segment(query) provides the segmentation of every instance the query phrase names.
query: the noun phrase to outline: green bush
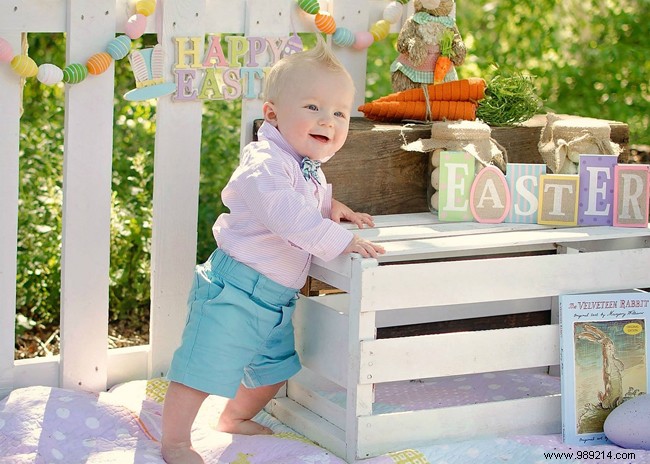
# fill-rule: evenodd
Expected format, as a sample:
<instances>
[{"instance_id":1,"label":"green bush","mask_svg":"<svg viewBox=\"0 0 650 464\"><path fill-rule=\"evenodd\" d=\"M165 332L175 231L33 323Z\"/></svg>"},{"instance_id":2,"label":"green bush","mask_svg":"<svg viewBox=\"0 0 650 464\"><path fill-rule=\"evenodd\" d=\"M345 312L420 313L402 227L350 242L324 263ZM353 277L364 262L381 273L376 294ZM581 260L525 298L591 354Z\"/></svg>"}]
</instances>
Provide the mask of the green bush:
<instances>
[{"instance_id":1,"label":"green bush","mask_svg":"<svg viewBox=\"0 0 650 464\"><path fill-rule=\"evenodd\" d=\"M458 69L461 77L480 76L488 79L495 73L495 66L532 75L547 110L624 121L630 125L630 143L649 144L650 93L647 77L650 73L649 47L645 38L650 15L649 1L622 0L611 5L593 0L568 0L564 2L545 0L511 2L482 0L477 2L458 2L458 24L469 51L465 64ZM17 298L17 311L26 318L46 324L58 324L59 310L64 95L62 86L46 87L30 79L25 87L21 136ZM135 85L129 64L121 62L116 67L114 152L113 156L110 287L110 319L133 323L147 320L149 308L149 279L155 102L126 102L121 96ZM204 104L201 167L197 262L206 259L214 248L211 227L216 217L225 210L219 194L237 163L240 132L239 122L241 102L210 101ZM396 55L394 47L396 33L369 48L365 99L369 100L391 93L389 67ZM51 62L64 63L65 40L62 34L29 34L30 54L38 63ZM151 46L157 38L147 35L134 47ZM307 46L313 45L313 37L303 36Z\"/></svg>"}]
</instances>

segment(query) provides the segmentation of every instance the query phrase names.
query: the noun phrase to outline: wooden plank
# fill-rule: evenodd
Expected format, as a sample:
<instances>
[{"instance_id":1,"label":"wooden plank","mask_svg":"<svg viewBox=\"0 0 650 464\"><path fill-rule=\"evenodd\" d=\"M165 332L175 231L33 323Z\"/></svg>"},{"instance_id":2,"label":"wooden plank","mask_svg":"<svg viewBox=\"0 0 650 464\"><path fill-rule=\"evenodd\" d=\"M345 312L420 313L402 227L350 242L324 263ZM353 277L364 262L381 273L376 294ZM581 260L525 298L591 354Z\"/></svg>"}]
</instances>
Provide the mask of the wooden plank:
<instances>
[{"instance_id":1,"label":"wooden plank","mask_svg":"<svg viewBox=\"0 0 650 464\"><path fill-rule=\"evenodd\" d=\"M438 259L453 257L473 257L504 253L521 253L533 251L555 250L558 243L580 247L582 243L602 241L601 250L609 242L613 243L617 240L644 239L650 238L650 228L583 227L551 229L545 228L537 228L515 227L509 230L505 225L501 233L483 234L465 234L460 229L458 234L411 241L383 242L387 252L376 259L381 263L409 260ZM468 231L475 230L475 223L465 223Z\"/></svg>"},{"instance_id":2,"label":"wooden plank","mask_svg":"<svg viewBox=\"0 0 650 464\"><path fill-rule=\"evenodd\" d=\"M140 345L138 346L109 349L108 353L107 386L108 388L121 383L135 380L148 378L149 358L151 349L150 345Z\"/></svg>"},{"instance_id":3,"label":"wooden plank","mask_svg":"<svg viewBox=\"0 0 650 464\"><path fill-rule=\"evenodd\" d=\"M15 361L14 376L14 388L19 388L37 385L43 386L56 387L60 387L60 355L55 356L41 357Z\"/></svg>"},{"instance_id":4,"label":"wooden plank","mask_svg":"<svg viewBox=\"0 0 650 464\"><path fill-rule=\"evenodd\" d=\"M348 353L348 318L322 303L317 299L301 296L297 303L296 310L293 317L296 347L303 365L313 370L320 375L342 386L346 386L348 371L347 365Z\"/></svg>"},{"instance_id":5,"label":"wooden plank","mask_svg":"<svg viewBox=\"0 0 650 464\"><path fill-rule=\"evenodd\" d=\"M353 118L347 142L334 158L322 166L328 180L332 183L334 197L356 210L375 215L420 212L428 211L426 190L428 154L403 151L401 145L423 138L430 138L430 125L425 124L411 125L377 123L361 118ZM507 149L509 162L530 163L543 163L537 147L541 130L545 123L544 115L533 118L520 127L508 128L492 128L492 137ZM610 121L612 141L622 145L624 151L619 159L623 162L627 159L629 138L628 124Z\"/></svg>"},{"instance_id":6,"label":"wooden plank","mask_svg":"<svg viewBox=\"0 0 650 464\"><path fill-rule=\"evenodd\" d=\"M7 66L0 66L0 86L3 90L0 94L0 162L0 232L0 399L13 389L13 380L16 301L17 231L18 223L19 171L19 149L21 90L21 79ZM4 37L17 54L21 48L21 37L19 33L7 33Z\"/></svg>"},{"instance_id":7,"label":"wooden plank","mask_svg":"<svg viewBox=\"0 0 650 464\"><path fill-rule=\"evenodd\" d=\"M105 390L107 377L108 296L109 276L112 158L114 74L112 64L108 71L76 85L67 85L65 95L65 118L62 245L61 272L61 387L97 391ZM114 11L115 0L69 0L67 4L68 35L66 57L66 63L85 62L91 55L104 48L115 34L115 22L105 11Z\"/></svg>"},{"instance_id":8,"label":"wooden plank","mask_svg":"<svg viewBox=\"0 0 650 464\"><path fill-rule=\"evenodd\" d=\"M499 371L553 365L559 363L559 325L544 325L539 326L440 334L388 339L361 341L361 358L359 376L359 383L375 383ZM435 353L435 362L432 362L431 353Z\"/></svg>"},{"instance_id":9,"label":"wooden plank","mask_svg":"<svg viewBox=\"0 0 650 464\"><path fill-rule=\"evenodd\" d=\"M321 390L328 391L335 391L336 385L330 382L325 381L320 377L307 368L303 367L301 371L287 382L287 396L299 404L320 416L340 429L344 429L345 423L346 412L343 407L324 397L320 392Z\"/></svg>"},{"instance_id":10,"label":"wooden plank","mask_svg":"<svg viewBox=\"0 0 650 464\"><path fill-rule=\"evenodd\" d=\"M201 100L180 102L174 102L170 95L158 99L156 116L157 124L155 143L151 275L151 325L150 334L151 354L150 375L156 377L165 375L169 366L173 352L180 342L187 312L187 297L196 260L198 201L201 141L202 104ZM166 50L163 69L168 70L165 80L173 80L171 72L174 55L172 51L173 37L182 36L204 36L204 22L196 19L204 17L205 0L184 0L180 2L165 2L160 42Z\"/></svg>"},{"instance_id":11,"label":"wooden plank","mask_svg":"<svg viewBox=\"0 0 650 464\"><path fill-rule=\"evenodd\" d=\"M650 284L650 273L640 273L638 269L646 269L650 259L650 248L574 254L517 257L413 264L394 266L381 266L366 270L362 285L363 303L360 311L378 311L406 307L421 307L554 296L565 293L591 292L632 288L647 288ZM576 269L597 269L597 272L576 272ZM526 282L526 285L514 285L515 282Z\"/></svg>"},{"instance_id":12,"label":"wooden plank","mask_svg":"<svg viewBox=\"0 0 650 464\"><path fill-rule=\"evenodd\" d=\"M264 409L282 422L300 433L320 446L325 448L338 456L345 456L347 447L345 439L345 432L311 411L299 404L288 398L274 398Z\"/></svg>"},{"instance_id":13,"label":"wooden plank","mask_svg":"<svg viewBox=\"0 0 650 464\"><path fill-rule=\"evenodd\" d=\"M552 434L561 432L560 394L552 396L527 398L428 410L376 415L359 418L359 446L355 456L360 459L375 456L399 449L475 438L514 435L539 434Z\"/></svg>"}]
</instances>

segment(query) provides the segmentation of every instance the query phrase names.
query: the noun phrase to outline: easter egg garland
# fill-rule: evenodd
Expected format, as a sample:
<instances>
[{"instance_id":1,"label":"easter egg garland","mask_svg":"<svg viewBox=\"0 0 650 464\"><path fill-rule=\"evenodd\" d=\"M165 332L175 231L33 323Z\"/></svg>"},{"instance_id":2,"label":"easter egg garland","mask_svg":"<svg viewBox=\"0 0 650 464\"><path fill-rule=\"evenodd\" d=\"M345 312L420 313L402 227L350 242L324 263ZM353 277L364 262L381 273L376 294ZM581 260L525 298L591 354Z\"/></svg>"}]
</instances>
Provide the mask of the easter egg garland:
<instances>
[{"instance_id":1,"label":"easter egg garland","mask_svg":"<svg viewBox=\"0 0 650 464\"><path fill-rule=\"evenodd\" d=\"M120 35L111 40L103 52L99 52L90 57L86 64L76 63L69 64L63 69L51 63L46 63L39 66L27 55L14 55L12 48L8 41L0 36L0 63L7 62L16 74L24 78L35 77L44 85L54 85L62 81L69 84L76 84L85 80L88 75L99 75L108 69L113 60L120 60L127 56L131 48L132 41L142 36L146 28L147 17L154 13L157 0L137 0L135 7L136 12L126 22L124 35ZM344 27L337 27L334 18L327 12L321 11L318 0L296 0L299 7L306 13L315 16L315 23L319 31L331 35L335 44L341 47L352 47L361 51L370 46L373 42L383 40L388 35L391 25L398 22L401 18L404 6L411 0L393 0L384 9L383 18L372 25L369 30L355 33Z\"/></svg>"},{"instance_id":2,"label":"easter egg garland","mask_svg":"<svg viewBox=\"0 0 650 464\"><path fill-rule=\"evenodd\" d=\"M319 31L332 36L333 43L341 47L352 47L358 50L362 50L368 47L374 42L383 40L388 35L391 25L396 23L401 19L404 6L411 0L395 0L390 2L383 11L383 18L372 25L368 31L354 33L348 29L343 27L337 27L335 22L329 13L320 10L320 6L318 0L297 0L298 6L306 13L315 16L315 24Z\"/></svg>"},{"instance_id":3,"label":"easter egg garland","mask_svg":"<svg viewBox=\"0 0 650 464\"><path fill-rule=\"evenodd\" d=\"M110 41L105 50L97 53L89 58L86 64L76 63L69 64L62 69L52 63L46 63L39 66L27 55L14 55L12 48L8 41L0 36L0 61L9 63L13 71L18 75L25 78L36 76L37 80L46 85L54 85L62 81L69 84L76 84L82 82L89 74L98 75L106 71L110 66L113 60L117 61L127 56L131 48L132 40L137 39L145 33L147 17L154 13L157 0L138 0L135 5L136 13L129 18L125 27L126 34L118 36Z\"/></svg>"}]
</instances>

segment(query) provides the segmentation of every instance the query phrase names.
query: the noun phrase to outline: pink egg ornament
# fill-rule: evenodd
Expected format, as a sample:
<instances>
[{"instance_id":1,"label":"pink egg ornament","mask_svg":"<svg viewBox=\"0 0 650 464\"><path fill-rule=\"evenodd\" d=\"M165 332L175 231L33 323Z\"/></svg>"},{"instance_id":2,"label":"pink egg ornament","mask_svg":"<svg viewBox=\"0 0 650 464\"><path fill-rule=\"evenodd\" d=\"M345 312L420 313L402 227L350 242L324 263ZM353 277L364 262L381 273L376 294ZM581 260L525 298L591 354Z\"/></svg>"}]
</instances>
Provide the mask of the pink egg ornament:
<instances>
[{"instance_id":1,"label":"pink egg ornament","mask_svg":"<svg viewBox=\"0 0 650 464\"><path fill-rule=\"evenodd\" d=\"M374 43L374 38L372 34L368 31L363 31L355 33L355 41L352 47L358 50L363 50L367 48Z\"/></svg>"},{"instance_id":2,"label":"pink egg ornament","mask_svg":"<svg viewBox=\"0 0 650 464\"><path fill-rule=\"evenodd\" d=\"M8 41L0 37L0 62L10 62L14 56L12 48Z\"/></svg>"},{"instance_id":3,"label":"pink egg ornament","mask_svg":"<svg viewBox=\"0 0 650 464\"><path fill-rule=\"evenodd\" d=\"M127 36L134 40L142 36L146 30L147 22L147 17L142 14L138 13L131 16L128 20L125 26L125 32Z\"/></svg>"}]
</instances>

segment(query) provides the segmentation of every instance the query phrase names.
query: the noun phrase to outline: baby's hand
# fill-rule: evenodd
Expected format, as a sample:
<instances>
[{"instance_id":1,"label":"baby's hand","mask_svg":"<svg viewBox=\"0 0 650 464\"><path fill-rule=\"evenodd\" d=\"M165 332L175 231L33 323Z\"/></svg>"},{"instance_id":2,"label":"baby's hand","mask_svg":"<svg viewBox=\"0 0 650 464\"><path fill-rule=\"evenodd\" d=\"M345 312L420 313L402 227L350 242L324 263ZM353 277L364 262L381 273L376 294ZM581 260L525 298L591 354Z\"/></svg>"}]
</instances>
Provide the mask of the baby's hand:
<instances>
[{"instance_id":1,"label":"baby's hand","mask_svg":"<svg viewBox=\"0 0 650 464\"><path fill-rule=\"evenodd\" d=\"M374 222L371 215L364 213L355 212L350 208L344 204L332 198L331 217L332 220L338 223L342 220L348 221L357 225L360 229L364 227L364 224L374 228Z\"/></svg>"},{"instance_id":2,"label":"baby's hand","mask_svg":"<svg viewBox=\"0 0 650 464\"><path fill-rule=\"evenodd\" d=\"M352 240L343 252L345 254L355 252L366 258L371 257L376 258L380 254L384 254L385 250L382 246L374 243L359 236L355 234Z\"/></svg>"}]
</instances>

